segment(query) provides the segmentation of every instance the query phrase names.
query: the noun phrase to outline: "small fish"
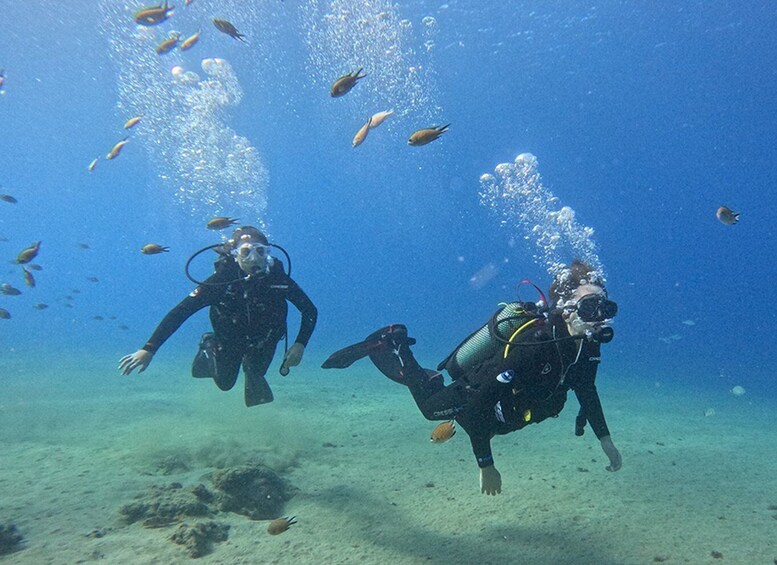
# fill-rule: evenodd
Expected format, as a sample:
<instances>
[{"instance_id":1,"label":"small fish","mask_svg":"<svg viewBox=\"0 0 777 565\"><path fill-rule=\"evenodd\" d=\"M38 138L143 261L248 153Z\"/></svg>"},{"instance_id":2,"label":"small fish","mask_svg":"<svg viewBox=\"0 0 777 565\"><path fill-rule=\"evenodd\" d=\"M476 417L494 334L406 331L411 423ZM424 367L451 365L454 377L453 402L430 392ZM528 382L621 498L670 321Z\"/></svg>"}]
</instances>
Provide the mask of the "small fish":
<instances>
[{"instance_id":1,"label":"small fish","mask_svg":"<svg viewBox=\"0 0 777 565\"><path fill-rule=\"evenodd\" d=\"M41 244L41 241L38 241L21 251L18 255L16 259L16 264L27 264L35 258L39 252Z\"/></svg>"},{"instance_id":2,"label":"small fish","mask_svg":"<svg viewBox=\"0 0 777 565\"><path fill-rule=\"evenodd\" d=\"M37 310L43 310L48 308L49 307L47 304L43 303L37 303L32 306Z\"/></svg>"},{"instance_id":3,"label":"small fish","mask_svg":"<svg viewBox=\"0 0 777 565\"><path fill-rule=\"evenodd\" d=\"M91 319L98 321L103 321L104 319L104 317L100 315L96 315Z\"/></svg>"},{"instance_id":4,"label":"small fish","mask_svg":"<svg viewBox=\"0 0 777 565\"><path fill-rule=\"evenodd\" d=\"M88 166L88 171L91 172L94 170L97 164L99 157L94 159L93 159Z\"/></svg>"},{"instance_id":5,"label":"small fish","mask_svg":"<svg viewBox=\"0 0 777 565\"><path fill-rule=\"evenodd\" d=\"M0 287L0 293L11 296L17 296L21 294L21 291L20 291L8 283L3 283Z\"/></svg>"},{"instance_id":6,"label":"small fish","mask_svg":"<svg viewBox=\"0 0 777 565\"><path fill-rule=\"evenodd\" d=\"M455 423L452 419L448 421L443 422L434 428L431 434L430 441L434 443L445 443L454 436L456 432L455 427Z\"/></svg>"},{"instance_id":7,"label":"small fish","mask_svg":"<svg viewBox=\"0 0 777 565\"><path fill-rule=\"evenodd\" d=\"M78 243L78 247L81 249L87 250L91 248L90 247L89 244L85 243Z\"/></svg>"},{"instance_id":8,"label":"small fish","mask_svg":"<svg viewBox=\"0 0 777 565\"><path fill-rule=\"evenodd\" d=\"M157 45L155 49L157 54L162 55L166 54L173 50L178 44L179 38L179 34L176 32L172 32L169 37Z\"/></svg>"},{"instance_id":9,"label":"small fish","mask_svg":"<svg viewBox=\"0 0 777 565\"><path fill-rule=\"evenodd\" d=\"M140 122L143 116L141 115L139 116L133 117L127 120L124 125L123 128L125 129L129 129L133 127L138 123Z\"/></svg>"},{"instance_id":10,"label":"small fish","mask_svg":"<svg viewBox=\"0 0 777 565\"><path fill-rule=\"evenodd\" d=\"M0 308L0 319L11 319L11 315L9 311L3 308Z\"/></svg>"},{"instance_id":11,"label":"small fish","mask_svg":"<svg viewBox=\"0 0 777 565\"><path fill-rule=\"evenodd\" d=\"M408 141L408 145L415 146L420 146L425 145L439 138L442 134L448 131L450 124L443 126L437 126L430 128L426 128L418 130L411 135Z\"/></svg>"},{"instance_id":12,"label":"small fish","mask_svg":"<svg viewBox=\"0 0 777 565\"><path fill-rule=\"evenodd\" d=\"M359 68L357 71L343 75L334 82L330 90L330 97L340 97L348 93L356 84L358 80L364 78L367 74L360 74L364 68Z\"/></svg>"},{"instance_id":13,"label":"small fish","mask_svg":"<svg viewBox=\"0 0 777 565\"><path fill-rule=\"evenodd\" d=\"M106 156L106 159L111 160L117 157L121 152L122 148L126 145L128 141L127 136L114 145L110 151Z\"/></svg>"},{"instance_id":14,"label":"small fish","mask_svg":"<svg viewBox=\"0 0 777 565\"><path fill-rule=\"evenodd\" d=\"M118 326L118 329L124 330L128 330L130 329L127 325L123 325L123 324Z\"/></svg>"},{"instance_id":15,"label":"small fish","mask_svg":"<svg viewBox=\"0 0 777 565\"><path fill-rule=\"evenodd\" d=\"M245 43L248 43L244 40L245 35L239 32L233 24L227 20L214 18L212 21L215 27L220 31L226 34L235 39L239 39Z\"/></svg>"},{"instance_id":16,"label":"small fish","mask_svg":"<svg viewBox=\"0 0 777 565\"><path fill-rule=\"evenodd\" d=\"M144 8L136 12L133 17L134 21L138 24L148 26L156 25L162 23L172 15L174 6L168 8L168 2L165 0L164 4Z\"/></svg>"},{"instance_id":17,"label":"small fish","mask_svg":"<svg viewBox=\"0 0 777 565\"><path fill-rule=\"evenodd\" d=\"M379 112L373 115L371 119L371 123L370 127L374 129L383 123L389 116L393 115L394 111L390 110L386 111Z\"/></svg>"},{"instance_id":18,"label":"small fish","mask_svg":"<svg viewBox=\"0 0 777 565\"><path fill-rule=\"evenodd\" d=\"M12 203L13 204L18 203L18 200L14 197L10 195L4 194L0 194L0 200L4 201L8 203Z\"/></svg>"},{"instance_id":19,"label":"small fish","mask_svg":"<svg viewBox=\"0 0 777 565\"><path fill-rule=\"evenodd\" d=\"M268 526L267 530L270 535L277 535L282 533L288 530L292 524L296 524L296 516L292 516L290 517L285 517L279 518L272 520Z\"/></svg>"},{"instance_id":20,"label":"small fish","mask_svg":"<svg viewBox=\"0 0 777 565\"><path fill-rule=\"evenodd\" d=\"M722 223L728 225L732 225L736 224L739 220L740 213L737 213L725 206L722 206L717 209L716 215L717 219Z\"/></svg>"},{"instance_id":21,"label":"small fish","mask_svg":"<svg viewBox=\"0 0 777 565\"><path fill-rule=\"evenodd\" d=\"M71 293L75 294L79 294L81 293L80 289L76 288L72 288L74 289L71 289Z\"/></svg>"},{"instance_id":22,"label":"small fish","mask_svg":"<svg viewBox=\"0 0 777 565\"><path fill-rule=\"evenodd\" d=\"M352 141L352 145L354 148L358 146L363 143L367 136L369 132L371 125L372 118L370 118L358 131L355 135Z\"/></svg>"},{"instance_id":23,"label":"small fish","mask_svg":"<svg viewBox=\"0 0 777 565\"><path fill-rule=\"evenodd\" d=\"M22 267L24 280L26 285L31 288L33 288L36 286L36 282L34 277L31 272L26 269L27 268Z\"/></svg>"},{"instance_id":24,"label":"small fish","mask_svg":"<svg viewBox=\"0 0 777 565\"><path fill-rule=\"evenodd\" d=\"M193 47L198 41L202 31L198 31L197 33L187 38L181 43L180 48L183 51L187 50Z\"/></svg>"},{"instance_id":25,"label":"small fish","mask_svg":"<svg viewBox=\"0 0 777 565\"><path fill-rule=\"evenodd\" d=\"M97 277L93 276L86 277L86 280L95 283L99 282L99 280Z\"/></svg>"},{"instance_id":26,"label":"small fish","mask_svg":"<svg viewBox=\"0 0 777 565\"><path fill-rule=\"evenodd\" d=\"M150 255L157 254L165 252L169 252L169 247L160 245L155 243L151 243L144 245L141 249L142 254Z\"/></svg>"},{"instance_id":27,"label":"small fish","mask_svg":"<svg viewBox=\"0 0 777 565\"><path fill-rule=\"evenodd\" d=\"M38 271L42 271L43 269L43 267L37 264L29 263L28 265L27 263L27 268L33 270Z\"/></svg>"},{"instance_id":28,"label":"small fish","mask_svg":"<svg viewBox=\"0 0 777 565\"><path fill-rule=\"evenodd\" d=\"M219 217L215 217L208 221L206 225L207 229L216 230L220 230L239 223L239 218Z\"/></svg>"},{"instance_id":29,"label":"small fish","mask_svg":"<svg viewBox=\"0 0 777 565\"><path fill-rule=\"evenodd\" d=\"M118 316L112 315L107 318L110 320L116 320Z\"/></svg>"}]
</instances>

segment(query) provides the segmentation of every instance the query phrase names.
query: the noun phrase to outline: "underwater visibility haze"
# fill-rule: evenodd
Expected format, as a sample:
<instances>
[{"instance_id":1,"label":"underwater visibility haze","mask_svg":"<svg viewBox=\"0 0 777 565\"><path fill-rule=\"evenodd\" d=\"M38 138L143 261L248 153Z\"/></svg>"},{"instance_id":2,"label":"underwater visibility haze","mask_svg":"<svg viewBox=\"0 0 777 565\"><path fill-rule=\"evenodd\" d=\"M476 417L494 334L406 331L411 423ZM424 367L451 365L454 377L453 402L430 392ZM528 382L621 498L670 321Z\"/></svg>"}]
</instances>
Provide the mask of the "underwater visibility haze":
<instances>
[{"instance_id":1,"label":"underwater visibility haze","mask_svg":"<svg viewBox=\"0 0 777 565\"><path fill-rule=\"evenodd\" d=\"M777 275L775 222L777 78L774 62L777 7L771 3L591 1L586 3L476 0L182 0L157 6L124 0L0 2L0 561L32 563L105 559L112 562L349 563L738 563L777 563L777 389L775 367L777 312L770 297ZM544 290L576 257L592 265L618 307L612 343L603 344L597 383L612 437L623 457L623 469L610 474L592 431L574 437L575 395L558 418L493 440L505 486L497 498L481 495L467 436L462 430L442 446L428 441L434 424L419 415L408 393L363 361L337 373L319 369L330 354L388 324L407 324L419 363L432 368L505 303L539 298L525 279ZM143 346L162 318L195 288L183 268L197 250L226 241L238 225L255 225L286 252L270 249L318 308L318 321L300 365L281 377L282 340L267 375L275 396L271 405L244 407L241 378L230 393L190 374L192 359L210 322L204 309L193 316L160 348L146 372L124 376L115 367L122 356ZM264 513L245 509L247 493L228 490L271 469L278 504ZM218 254L206 251L192 259L189 273L199 281L211 275ZM169 515L143 516L139 505L179 504ZM289 307L289 346L300 326L300 313ZM206 227L217 216L235 220L218 230Z\"/></svg>"}]
</instances>

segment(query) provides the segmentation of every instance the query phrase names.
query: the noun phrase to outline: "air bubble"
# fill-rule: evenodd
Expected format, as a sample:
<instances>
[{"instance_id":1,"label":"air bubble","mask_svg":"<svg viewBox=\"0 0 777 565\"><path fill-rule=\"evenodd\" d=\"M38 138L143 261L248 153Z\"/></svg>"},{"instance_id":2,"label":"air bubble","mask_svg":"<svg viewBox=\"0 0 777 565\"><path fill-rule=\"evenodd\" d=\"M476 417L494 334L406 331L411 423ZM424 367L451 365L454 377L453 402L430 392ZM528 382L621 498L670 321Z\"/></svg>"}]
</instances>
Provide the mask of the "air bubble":
<instances>
[{"instance_id":1,"label":"air bubble","mask_svg":"<svg viewBox=\"0 0 777 565\"><path fill-rule=\"evenodd\" d=\"M500 163L495 168L496 177L487 173L480 176L480 202L499 219L500 225L511 232L511 240L520 237L534 244L534 260L546 268L549 274L555 276L562 272L566 264L574 258L579 258L589 263L604 281L603 270L593 238L594 229L581 224L575 219L576 213L570 206L564 206L557 210L560 200L542 185L536 157L530 153L521 153L515 159L514 164Z\"/></svg>"}]
</instances>

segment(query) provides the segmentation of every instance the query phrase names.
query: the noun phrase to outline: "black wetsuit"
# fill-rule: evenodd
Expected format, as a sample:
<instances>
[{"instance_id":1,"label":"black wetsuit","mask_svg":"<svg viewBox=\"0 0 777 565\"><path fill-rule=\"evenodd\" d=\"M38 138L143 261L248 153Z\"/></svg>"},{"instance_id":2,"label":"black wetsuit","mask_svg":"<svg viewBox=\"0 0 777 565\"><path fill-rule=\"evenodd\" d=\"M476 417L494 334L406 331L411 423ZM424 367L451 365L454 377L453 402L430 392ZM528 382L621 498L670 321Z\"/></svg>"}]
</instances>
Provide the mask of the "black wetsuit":
<instances>
[{"instance_id":1,"label":"black wetsuit","mask_svg":"<svg viewBox=\"0 0 777 565\"><path fill-rule=\"evenodd\" d=\"M301 312L301 325L295 341L306 346L314 329L317 319L317 309L302 289L285 272L280 261L273 261L267 275L245 278L245 274L231 257L225 257L216 262L216 271L165 316L142 349L154 353L192 314L210 305L210 318L215 336L214 352L215 368L211 374L194 376L211 376L221 390L229 390L235 385L242 362L246 377L245 399L248 406L272 401L272 393L264 377L274 355L277 343L286 335L287 299Z\"/></svg>"},{"instance_id":2,"label":"black wetsuit","mask_svg":"<svg viewBox=\"0 0 777 565\"><path fill-rule=\"evenodd\" d=\"M527 331L518 336L518 342L533 345L512 346L505 360L502 346L495 357L485 361L445 387L441 373L419 367L406 344L393 342L391 347L381 348L369 355L373 362L387 376L408 386L420 410L428 420L455 419L468 434L479 466L484 467L494 464L489 441L496 435L505 434L558 415L564 407L569 389L574 391L581 405L575 432L580 436L587 421L598 438L610 435L595 384L595 379L600 356L600 344L592 341L571 339L555 342L550 340L569 336L566 324L558 313L554 311L540 328ZM497 377L510 369L513 373L511 382L501 382Z\"/></svg>"}]
</instances>

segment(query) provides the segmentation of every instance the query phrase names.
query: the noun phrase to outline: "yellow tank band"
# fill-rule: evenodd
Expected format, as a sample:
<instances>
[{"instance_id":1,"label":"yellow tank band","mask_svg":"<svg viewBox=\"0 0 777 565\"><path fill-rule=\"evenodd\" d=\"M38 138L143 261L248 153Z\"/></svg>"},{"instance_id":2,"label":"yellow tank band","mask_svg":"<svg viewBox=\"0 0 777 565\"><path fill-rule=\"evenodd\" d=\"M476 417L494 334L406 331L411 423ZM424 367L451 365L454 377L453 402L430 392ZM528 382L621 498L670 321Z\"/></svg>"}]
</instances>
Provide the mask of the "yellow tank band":
<instances>
[{"instance_id":1,"label":"yellow tank band","mask_svg":"<svg viewBox=\"0 0 777 565\"><path fill-rule=\"evenodd\" d=\"M531 325L538 321L538 319L534 318L525 323L515 330L508 341L511 343L506 344L504 350L503 358L507 358L509 351L510 345L514 340L523 330L527 328Z\"/></svg>"}]
</instances>

